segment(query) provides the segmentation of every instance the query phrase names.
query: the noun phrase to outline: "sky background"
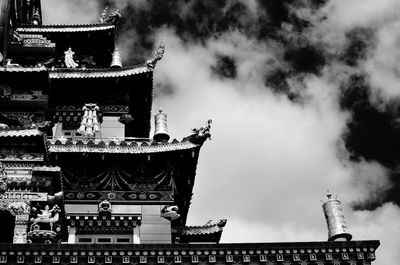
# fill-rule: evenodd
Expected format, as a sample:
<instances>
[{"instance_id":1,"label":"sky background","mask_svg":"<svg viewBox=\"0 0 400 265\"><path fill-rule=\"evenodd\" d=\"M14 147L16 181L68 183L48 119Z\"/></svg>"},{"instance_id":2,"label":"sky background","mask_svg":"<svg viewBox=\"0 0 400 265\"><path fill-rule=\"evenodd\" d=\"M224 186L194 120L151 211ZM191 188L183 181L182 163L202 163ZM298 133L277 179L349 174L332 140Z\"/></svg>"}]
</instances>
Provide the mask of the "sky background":
<instances>
[{"instance_id":1,"label":"sky background","mask_svg":"<svg viewBox=\"0 0 400 265\"><path fill-rule=\"evenodd\" d=\"M190 129L206 125L207 119L212 118L212 140L205 143L201 150L188 224L197 225L222 218L229 219L220 242L327 241L327 230L321 206L328 189L342 201L347 222L354 240L381 240L375 265L397 264L400 259L400 195L399 161L400 157L400 48L400 2L396 0L291 0L179 0L175 1L155 0L108 1L98 0L42 0L44 24L69 24L96 23L103 8L108 4L111 11L120 8L122 15L117 45L121 50L125 65L141 63L152 57L152 53L162 39L167 40L166 53L155 69L153 115L161 106L168 115L170 137L180 139L190 134Z\"/></svg>"}]
</instances>

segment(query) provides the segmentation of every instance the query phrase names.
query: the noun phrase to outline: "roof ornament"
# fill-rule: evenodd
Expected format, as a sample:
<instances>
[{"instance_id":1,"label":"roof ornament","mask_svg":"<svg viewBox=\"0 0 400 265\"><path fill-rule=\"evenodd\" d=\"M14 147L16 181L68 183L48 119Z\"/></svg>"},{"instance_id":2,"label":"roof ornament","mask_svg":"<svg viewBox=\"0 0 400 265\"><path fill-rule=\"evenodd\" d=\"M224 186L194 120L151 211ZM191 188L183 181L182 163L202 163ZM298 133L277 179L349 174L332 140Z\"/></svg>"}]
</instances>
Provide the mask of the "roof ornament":
<instances>
[{"instance_id":1,"label":"roof ornament","mask_svg":"<svg viewBox=\"0 0 400 265\"><path fill-rule=\"evenodd\" d=\"M112 55L112 59L111 66L109 67L114 68L121 68L122 66L121 55L118 48L115 48L115 49Z\"/></svg>"},{"instance_id":2,"label":"roof ornament","mask_svg":"<svg viewBox=\"0 0 400 265\"><path fill-rule=\"evenodd\" d=\"M160 107L159 113L155 115L155 130L153 138L155 142L167 142L170 138L167 128L167 115L163 113L162 114L162 110Z\"/></svg>"},{"instance_id":3,"label":"roof ornament","mask_svg":"<svg viewBox=\"0 0 400 265\"><path fill-rule=\"evenodd\" d=\"M168 220L172 221L178 219L180 216L180 214L178 214L179 208L177 206L173 205L171 206L165 206L161 211L161 217L162 217Z\"/></svg>"},{"instance_id":4,"label":"roof ornament","mask_svg":"<svg viewBox=\"0 0 400 265\"><path fill-rule=\"evenodd\" d=\"M103 10L101 14L99 19L99 23L105 23L105 19L106 19L109 7L108 4Z\"/></svg>"},{"instance_id":5,"label":"roof ornament","mask_svg":"<svg viewBox=\"0 0 400 265\"><path fill-rule=\"evenodd\" d=\"M328 191L327 197L328 201L324 202L322 206L325 217L327 223L328 231L328 241L345 240L349 241L352 239L352 235L348 232L348 228L345 219L340 201L332 198L332 194Z\"/></svg>"},{"instance_id":6,"label":"roof ornament","mask_svg":"<svg viewBox=\"0 0 400 265\"><path fill-rule=\"evenodd\" d=\"M90 104L85 104L85 106L81 109L85 112L82 118L81 125L77 131L78 132L86 136L93 136L96 132L100 131L99 123L98 121L97 112L99 108L96 104L92 103L88 103Z\"/></svg>"},{"instance_id":7,"label":"roof ornament","mask_svg":"<svg viewBox=\"0 0 400 265\"><path fill-rule=\"evenodd\" d=\"M99 19L99 23L102 24L117 24L119 20L122 16L121 11L118 9L113 12L107 16L108 10L109 10L109 6L106 6L102 12Z\"/></svg>"},{"instance_id":8,"label":"roof ornament","mask_svg":"<svg viewBox=\"0 0 400 265\"><path fill-rule=\"evenodd\" d=\"M71 47L66 51L64 52L65 56L64 62L65 60L65 66L66 64L67 68L75 68L79 65L73 60L73 55L76 53L72 51Z\"/></svg>"},{"instance_id":9,"label":"roof ornament","mask_svg":"<svg viewBox=\"0 0 400 265\"><path fill-rule=\"evenodd\" d=\"M32 24L37 26L40 25L41 25L41 20L39 11L39 7L38 9L37 7L32 17Z\"/></svg>"},{"instance_id":10,"label":"roof ornament","mask_svg":"<svg viewBox=\"0 0 400 265\"><path fill-rule=\"evenodd\" d=\"M99 203L98 208L98 214L101 216L110 216L112 212L112 207L111 203L107 200L103 200L103 201Z\"/></svg>"},{"instance_id":11,"label":"roof ornament","mask_svg":"<svg viewBox=\"0 0 400 265\"><path fill-rule=\"evenodd\" d=\"M212 121L210 118L207 122L207 125L198 129L196 128L192 129L193 134L189 136L184 138L183 141L189 141L196 144L200 144L204 143L205 140L210 139L211 141L211 133L210 133Z\"/></svg>"},{"instance_id":12,"label":"roof ornament","mask_svg":"<svg viewBox=\"0 0 400 265\"><path fill-rule=\"evenodd\" d=\"M159 45L157 50L155 51L153 59L147 61L146 63L148 68L150 69L154 69L158 61L162 59L165 52L165 47L166 45L165 40L161 40L161 41Z\"/></svg>"}]
</instances>

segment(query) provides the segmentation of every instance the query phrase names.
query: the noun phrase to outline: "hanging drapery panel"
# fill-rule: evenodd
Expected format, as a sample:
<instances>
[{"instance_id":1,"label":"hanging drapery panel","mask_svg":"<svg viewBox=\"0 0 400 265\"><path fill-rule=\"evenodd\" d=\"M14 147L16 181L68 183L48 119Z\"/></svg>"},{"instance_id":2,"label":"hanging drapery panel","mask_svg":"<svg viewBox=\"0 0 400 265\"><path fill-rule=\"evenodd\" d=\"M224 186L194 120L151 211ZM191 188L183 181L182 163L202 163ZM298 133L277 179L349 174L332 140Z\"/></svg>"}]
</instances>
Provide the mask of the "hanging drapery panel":
<instances>
[{"instance_id":1,"label":"hanging drapery panel","mask_svg":"<svg viewBox=\"0 0 400 265\"><path fill-rule=\"evenodd\" d=\"M65 200L112 200L123 201L130 200L153 201L160 201L169 202L173 201L173 168L169 166L155 167L149 164L139 164L133 168L124 168L120 166L114 165L104 168L100 166L80 167L72 167L64 168L63 173L63 180L65 196Z\"/></svg>"}]
</instances>

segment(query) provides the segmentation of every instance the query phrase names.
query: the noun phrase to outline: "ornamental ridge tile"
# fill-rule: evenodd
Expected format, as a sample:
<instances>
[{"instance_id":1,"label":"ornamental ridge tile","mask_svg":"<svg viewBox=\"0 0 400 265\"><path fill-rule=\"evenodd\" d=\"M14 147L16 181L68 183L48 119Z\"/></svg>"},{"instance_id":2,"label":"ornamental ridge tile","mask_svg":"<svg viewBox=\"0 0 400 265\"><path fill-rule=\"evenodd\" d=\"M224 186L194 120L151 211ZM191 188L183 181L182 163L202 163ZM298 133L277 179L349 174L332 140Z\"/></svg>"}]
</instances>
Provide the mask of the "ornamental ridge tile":
<instances>
[{"instance_id":1,"label":"ornamental ridge tile","mask_svg":"<svg viewBox=\"0 0 400 265\"><path fill-rule=\"evenodd\" d=\"M37 136L42 135L42 131L41 133L38 129L26 129L24 130L0 130L0 137L24 137Z\"/></svg>"},{"instance_id":2,"label":"ornamental ridge tile","mask_svg":"<svg viewBox=\"0 0 400 265\"><path fill-rule=\"evenodd\" d=\"M111 24L84 24L82 25L46 25L38 27L39 26L26 26L18 27L17 26L16 31L20 33L41 33L64 32L84 32L99 31L103 31L115 29L115 25Z\"/></svg>"},{"instance_id":3,"label":"ornamental ridge tile","mask_svg":"<svg viewBox=\"0 0 400 265\"><path fill-rule=\"evenodd\" d=\"M175 143L169 143L153 144L144 142L139 145L137 142L128 143L124 142L123 144L116 145L115 143L106 145L100 144L95 144L90 141L87 143L80 142L72 143L67 143L63 144L59 141L49 141L49 152L58 153L115 153L138 154L142 154L157 153L174 151L187 150L197 147L201 145L187 141Z\"/></svg>"},{"instance_id":4,"label":"ornamental ridge tile","mask_svg":"<svg viewBox=\"0 0 400 265\"><path fill-rule=\"evenodd\" d=\"M111 68L103 68L71 69L61 69L49 70L49 75L50 79L85 78L105 78L122 77L151 72L151 69L144 65L139 65L135 66L127 67L117 69Z\"/></svg>"},{"instance_id":5,"label":"ornamental ridge tile","mask_svg":"<svg viewBox=\"0 0 400 265\"><path fill-rule=\"evenodd\" d=\"M61 168L57 166L36 166L32 168L32 171L40 171L53 172L57 172L61 171Z\"/></svg>"},{"instance_id":6,"label":"ornamental ridge tile","mask_svg":"<svg viewBox=\"0 0 400 265\"><path fill-rule=\"evenodd\" d=\"M210 223L210 222L204 225L200 226L185 226L185 227L182 232L184 236L185 235L199 235L208 234L219 233L223 231L223 228L226 224L226 220L222 219L224 220L221 220L217 223Z\"/></svg>"}]
</instances>

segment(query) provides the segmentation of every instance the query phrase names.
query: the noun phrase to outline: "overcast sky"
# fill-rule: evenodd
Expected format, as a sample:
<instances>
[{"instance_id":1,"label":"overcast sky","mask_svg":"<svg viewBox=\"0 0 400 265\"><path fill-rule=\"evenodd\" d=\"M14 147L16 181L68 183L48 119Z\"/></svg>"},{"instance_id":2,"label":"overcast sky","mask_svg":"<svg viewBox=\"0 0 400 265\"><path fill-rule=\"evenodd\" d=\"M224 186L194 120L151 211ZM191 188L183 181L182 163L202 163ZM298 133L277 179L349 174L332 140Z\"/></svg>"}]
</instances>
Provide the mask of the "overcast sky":
<instances>
[{"instance_id":1,"label":"overcast sky","mask_svg":"<svg viewBox=\"0 0 400 265\"><path fill-rule=\"evenodd\" d=\"M153 115L161 106L168 115L169 129L172 138L181 139L189 134L191 128L203 126L209 118L213 119L212 140L205 143L200 154L192 203L187 224L197 225L222 218L228 219L221 242L327 241L327 230L321 206L328 189L338 196L343 203L345 215L354 240L380 239L382 245L377 252L376 265L397 264L399 259L400 232L399 185L398 166L400 145L398 112L400 91L400 2L396 0L309 0L293 1L243 0L221 1L147 1L43 0L43 21L48 24L75 24L96 22L106 1L112 8L121 8L123 18L118 43L123 55L125 64L144 62L163 38L167 44L165 56L157 65L154 75L154 96Z\"/></svg>"}]
</instances>

